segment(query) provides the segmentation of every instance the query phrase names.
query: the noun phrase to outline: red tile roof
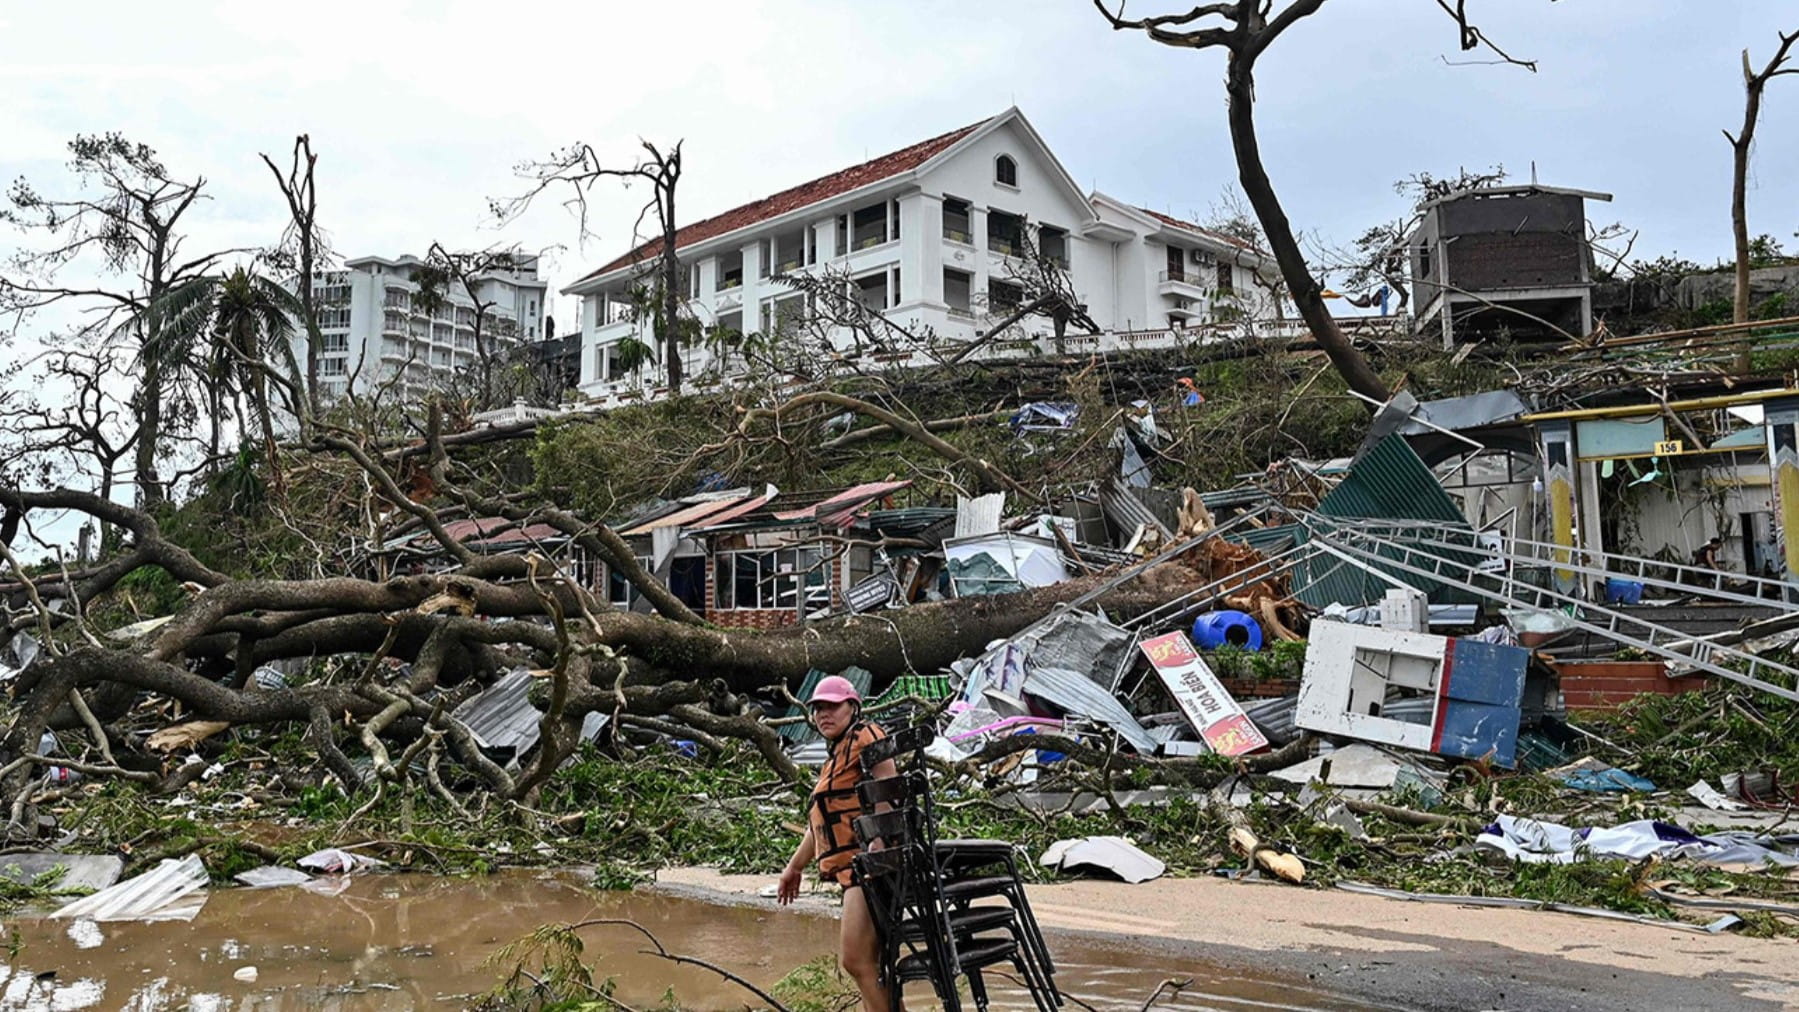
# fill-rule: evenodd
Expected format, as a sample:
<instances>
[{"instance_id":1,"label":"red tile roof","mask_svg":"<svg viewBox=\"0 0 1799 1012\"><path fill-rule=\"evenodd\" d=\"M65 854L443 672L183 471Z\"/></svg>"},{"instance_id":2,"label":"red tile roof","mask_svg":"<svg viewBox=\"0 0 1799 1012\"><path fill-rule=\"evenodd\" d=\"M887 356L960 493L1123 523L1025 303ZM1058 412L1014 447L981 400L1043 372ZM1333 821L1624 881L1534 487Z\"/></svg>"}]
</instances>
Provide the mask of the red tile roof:
<instances>
[{"instance_id":1,"label":"red tile roof","mask_svg":"<svg viewBox=\"0 0 1799 1012\"><path fill-rule=\"evenodd\" d=\"M1187 221L1156 212L1147 208L1136 208L1140 211L1165 224L1187 231L1195 233L1254 252L1260 252L1254 245L1236 237Z\"/></svg>"},{"instance_id":2,"label":"red tile roof","mask_svg":"<svg viewBox=\"0 0 1799 1012\"><path fill-rule=\"evenodd\" d=\"M674 238L677 250L825 200L916 168L963 138L988 121L975 123L777 193L678 229ZM662 251L662 240L658 238L648 242L583 277L587 280L657 256Z\"/></svg>"}]
</instances>

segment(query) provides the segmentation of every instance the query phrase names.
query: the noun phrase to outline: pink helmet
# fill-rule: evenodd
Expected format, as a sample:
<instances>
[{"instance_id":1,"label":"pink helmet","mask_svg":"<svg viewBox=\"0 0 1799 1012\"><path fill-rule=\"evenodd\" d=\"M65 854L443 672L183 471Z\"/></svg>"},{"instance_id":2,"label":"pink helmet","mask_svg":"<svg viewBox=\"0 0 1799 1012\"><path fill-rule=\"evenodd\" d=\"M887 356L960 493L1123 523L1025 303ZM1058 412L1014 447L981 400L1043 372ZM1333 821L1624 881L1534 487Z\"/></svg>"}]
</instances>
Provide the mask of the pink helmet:
<instances>
[{"instance_id":1,"label":"pink helmet","mask_svg":"<svg viewBox=\"0 0 1799 1012\"><path fill-rule=\"evenodd\" d=\"M832 675L821 679L814 689L807 703L853 701L859 704L861 700L860 694L849 680L841 676Z\"/></svg>"}]
</instances>

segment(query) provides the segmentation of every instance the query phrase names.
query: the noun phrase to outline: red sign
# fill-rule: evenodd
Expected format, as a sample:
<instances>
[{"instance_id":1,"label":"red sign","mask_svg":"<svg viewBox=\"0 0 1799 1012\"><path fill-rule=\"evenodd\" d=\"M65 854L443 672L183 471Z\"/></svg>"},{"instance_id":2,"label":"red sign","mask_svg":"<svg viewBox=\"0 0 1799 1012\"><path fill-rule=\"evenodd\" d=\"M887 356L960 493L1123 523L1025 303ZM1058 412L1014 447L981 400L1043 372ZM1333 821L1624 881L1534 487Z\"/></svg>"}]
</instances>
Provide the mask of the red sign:
<instances>
[{"instance_id":1,"label":"red sign","mask_svg":"<svg viewBox=\"0 0 1799 1012\"><path fill-rule=\"evenodd\" d=\"M1267 747L1267 739L1247 717L1193 648L1186 634L1178 631L1144 641L1140 647L1191 724L1211 749L1218 754L1236 756Z\"/></svg>"}]
</instances>

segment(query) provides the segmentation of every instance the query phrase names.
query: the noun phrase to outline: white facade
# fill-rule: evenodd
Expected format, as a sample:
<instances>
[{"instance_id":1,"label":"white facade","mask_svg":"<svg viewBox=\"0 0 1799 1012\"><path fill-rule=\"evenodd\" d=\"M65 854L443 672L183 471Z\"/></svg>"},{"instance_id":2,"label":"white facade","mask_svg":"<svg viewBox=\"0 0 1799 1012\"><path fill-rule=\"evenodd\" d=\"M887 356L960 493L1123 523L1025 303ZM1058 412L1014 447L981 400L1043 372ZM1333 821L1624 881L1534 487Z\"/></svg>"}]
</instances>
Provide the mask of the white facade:
<instances>
[{"instance_id":1,"label":"white facade","mask_svg":"<svg viewBox=\"0 0 1799 1012\"><path fill-rule=\"evenodd\" d=\"M1179 340L1184 328L1242 328L1242 322L1276 315L1254 277L1274 267L1243 245L1205 229L1079 189L1022 114L1013 109L971 128L933 154L891 173L842 173L787 192L825 191L819 198L759 218L740 209L682 230L705 238L677 240L688 289L688 310L706 327L720 325L745 333L774 334L787 314L804 315L803 299L775 276L830 271L847 275L868 305L915 333L928 332L945 345L969 341L1006 317L1019 291L1008 279L1023 273L1027 265L1013 254L1022 227L1044 256L1060 256L1078 299L1105 334L1096 338L1070 330L1065 346L1103 349L1137 344L1140 337ZM655 265L652 258L589 275L563 291L581 298L583 329L581 392L601 402L656 395L662 370L653 364L627 372L617 367L621 340L655 341L630 307L630 293ZM1034 354L1053 329L1048 319L1027 316L983 355ZM741 370L698 343L684 351L685 372L700 384L729 381ZM924 350L875 356L890 365L922 364L930 359ZM853 355L848 331L830 338L835 352ZM868 164L906 163L906 149ZM742 218L749 222L723 232L712 223ZM852 190L830 182L847 176L859 182Z\"/></svg>"},{"instance_id":2,"label":"white facade","mask_svg":"<svg viewBox=\"0 0 1799 1012\"><path fill-rule=\"evenodd\" d=\"M397 258L365 257L346 261L342 270L315 272L313 288L322 341L319 369L322 401L331 402L353 390L362 395L387 385L405 401L446 385L455 374L475 365L478 352L475 331L476 303L460 284L450 284L443 303L430 312L415 300L419 287L411 275L425 263L412 255ZM476 294L488 306L482 325L483 341L491 355L541 334L548 286L537 277L536 257L520 258L517 269L488 272L477 281ZM305 368L305 336L303 328L295 335L295 358Z\"/></svg>"}]
</instances>

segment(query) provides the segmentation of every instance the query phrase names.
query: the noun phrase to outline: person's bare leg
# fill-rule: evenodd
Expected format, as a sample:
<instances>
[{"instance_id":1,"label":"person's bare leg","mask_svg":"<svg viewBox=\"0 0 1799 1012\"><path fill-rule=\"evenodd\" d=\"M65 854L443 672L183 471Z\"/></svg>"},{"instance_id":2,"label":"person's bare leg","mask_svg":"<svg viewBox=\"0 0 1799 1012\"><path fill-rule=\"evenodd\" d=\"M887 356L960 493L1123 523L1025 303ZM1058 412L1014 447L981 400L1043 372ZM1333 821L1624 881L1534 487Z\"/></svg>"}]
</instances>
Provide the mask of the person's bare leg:
<instances>
[{"instance_id":1,"label":"person's bare leg","mask_svg":"<svg viewBox=\"0 0 1799 1012\"><path fill-rule=\"evenodd\" d=\"M863 888L851 887L844 891L840 936L840 965L856 983L861 995L863 1012L890 1012L891 995L880 979L879 952L879 939Z\"/></svg>"}]
</instances>

